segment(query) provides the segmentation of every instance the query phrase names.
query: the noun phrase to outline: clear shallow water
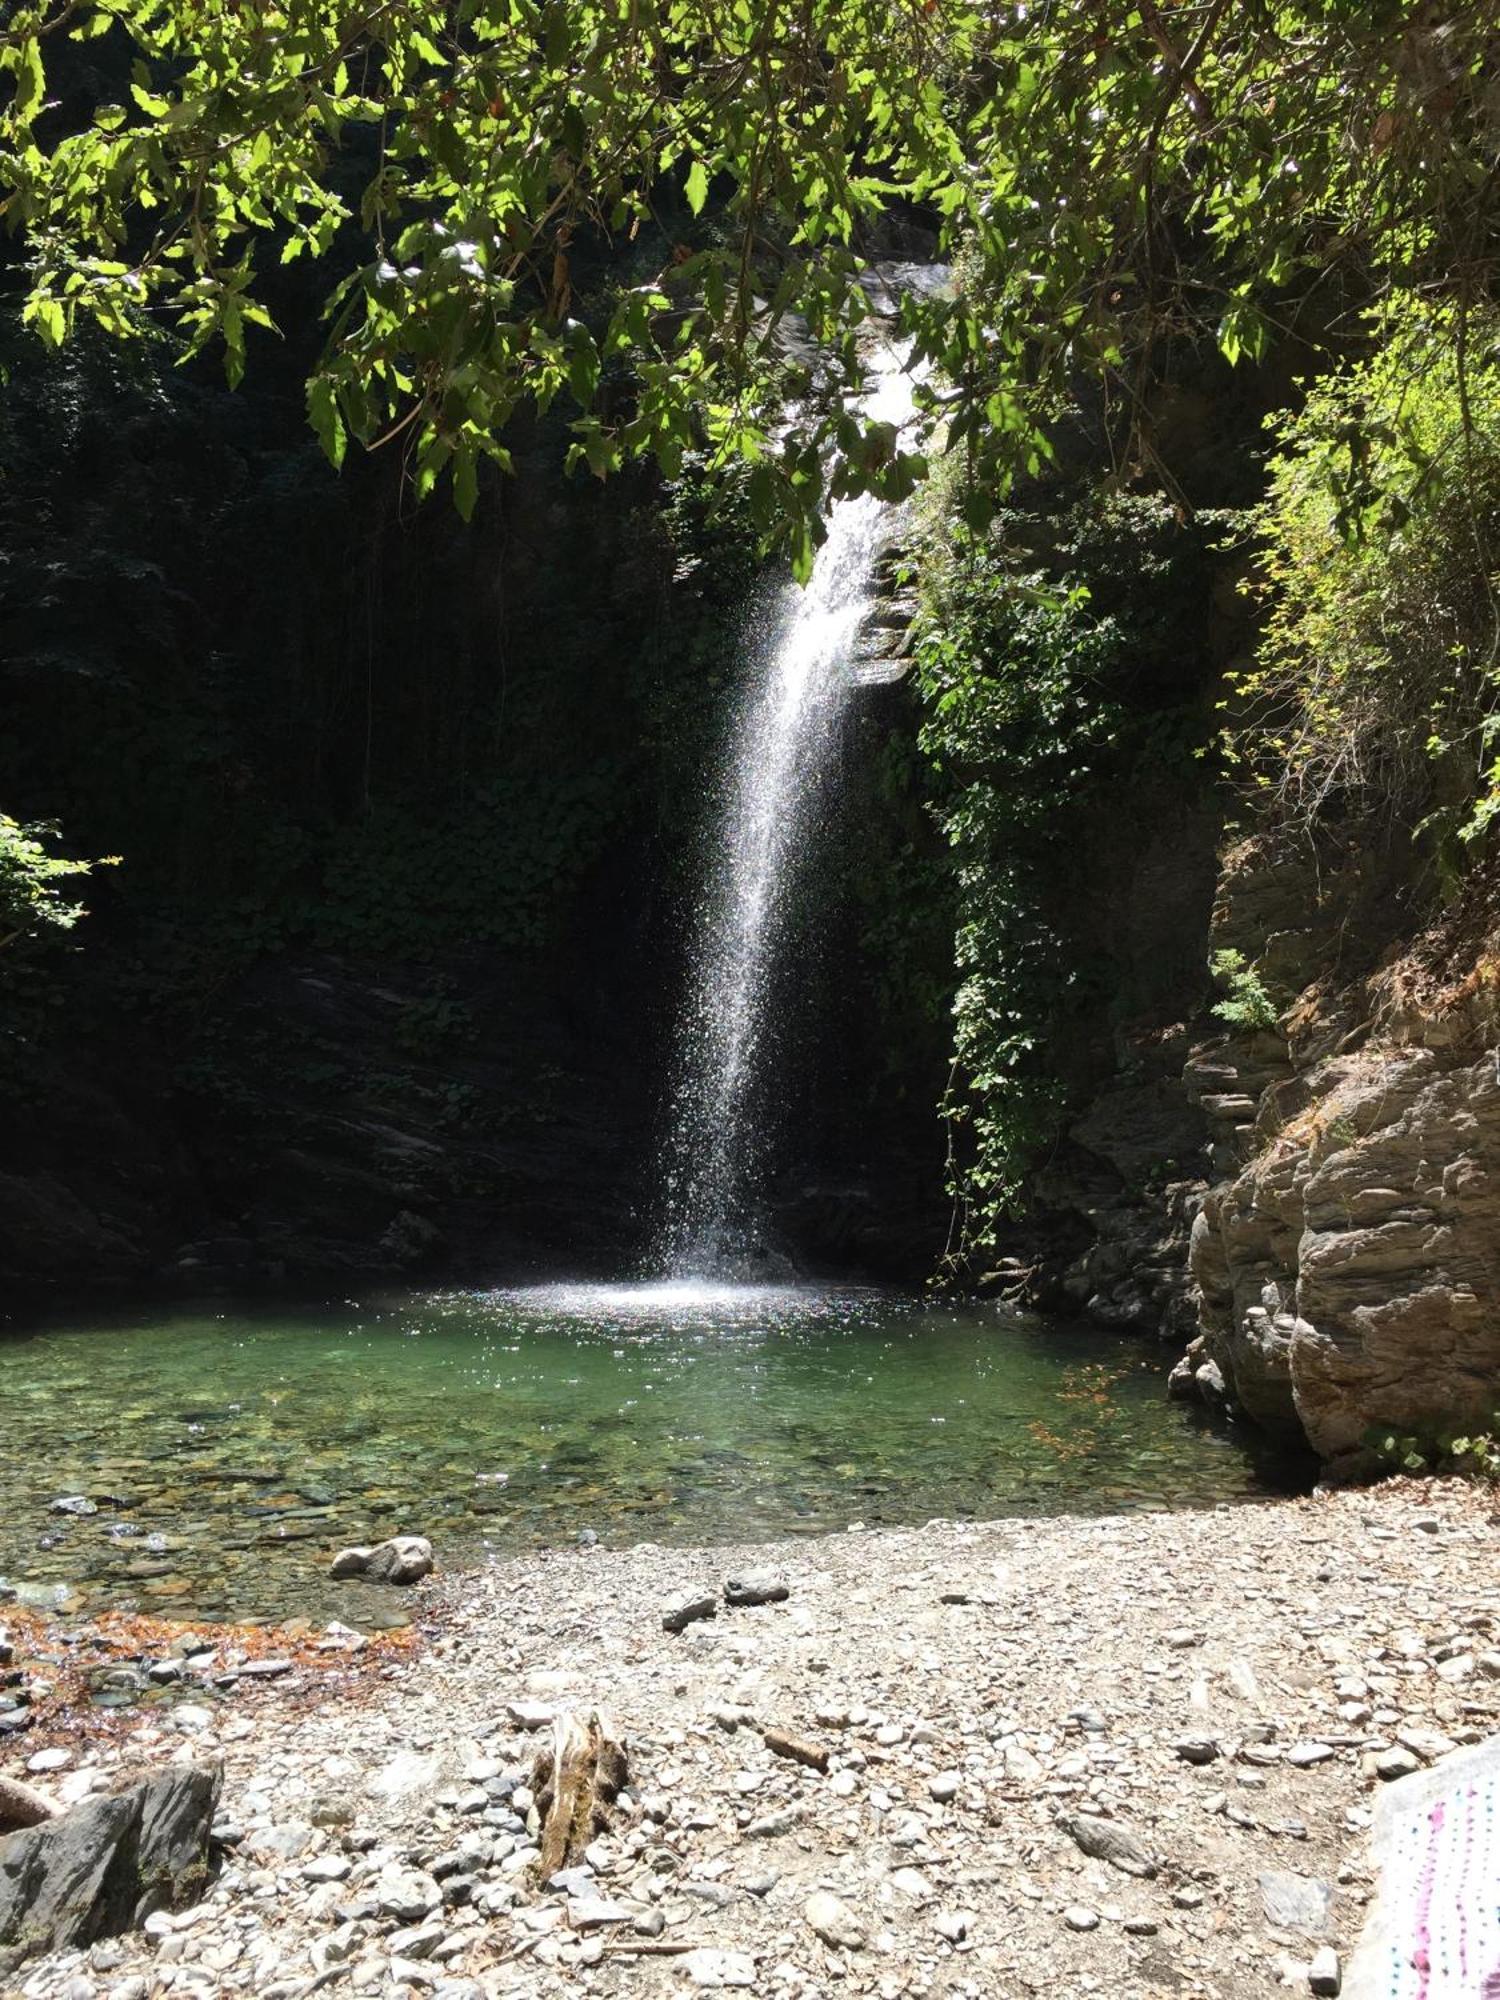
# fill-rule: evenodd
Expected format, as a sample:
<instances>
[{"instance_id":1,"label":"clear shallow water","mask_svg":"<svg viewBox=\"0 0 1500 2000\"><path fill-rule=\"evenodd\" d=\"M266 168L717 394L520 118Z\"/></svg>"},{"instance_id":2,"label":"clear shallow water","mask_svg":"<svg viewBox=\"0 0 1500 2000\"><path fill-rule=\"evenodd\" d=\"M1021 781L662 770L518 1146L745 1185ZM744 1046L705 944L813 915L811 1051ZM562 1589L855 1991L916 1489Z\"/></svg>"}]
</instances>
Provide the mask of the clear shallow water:
<instances>
[{"instance_id":1,"label":"clear shallow water","mask_svg":"<svg viewBox=\"0 0 1500 2000\"><path fill-rule=\"evenodd\" d=\"M398 1531L427 1532L447 1562L568 1541L592 1528L604 1543L741 1541L948 1517L1097 1512L1237 1502L1271 1490L1275 1474L1165 1400L1162 1365L1136 1343L1015 1313L854 1290L683 1284L548 1287L320 1308L185 1308L0 1337L1 1577L21 1586L70 1586L69 1604L134 1607L174 1617L342 1617L369 1624L401 1616L400 1595L325 1578L332 1549ZM87 1519L53 1514L51 1501L80 1492L100 1503Z\"/></svg>"}]
</instances>

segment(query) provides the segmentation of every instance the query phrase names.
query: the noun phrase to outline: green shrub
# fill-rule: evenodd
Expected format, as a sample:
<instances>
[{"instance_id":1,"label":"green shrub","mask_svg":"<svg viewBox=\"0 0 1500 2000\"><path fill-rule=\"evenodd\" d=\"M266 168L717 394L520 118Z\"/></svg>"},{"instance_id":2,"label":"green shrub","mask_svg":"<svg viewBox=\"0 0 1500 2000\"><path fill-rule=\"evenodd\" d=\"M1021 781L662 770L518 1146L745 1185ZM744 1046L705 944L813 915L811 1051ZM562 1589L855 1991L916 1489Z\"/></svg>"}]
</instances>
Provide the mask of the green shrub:
<instances>
[{"instance_id":1,"label":"green shrub","mask_svg":"<svg viewBox=\"0 0 1500 2000\"><path fill-rule=\"evenodd\" d=\"M1444 817L1435 830L1472 840L1500 809L1500 575L1500 319L1492 312L1469 315L1407 295L1393 299L1371 323L1372 352L1313 384L1300 411L1274 419L1268 495L1253 517L1260 542L1256 589L1268 612L1255 663L1234 682L1243 713L1226 738L1231 754L1282 815L1307 823L1337 817L1389 816L1398 823L1422 823L1436 794L1434 760L1444 760Z\"/></svg>"},{"instance_id":2,"label":"green shrub","mask_svg":"<svg viewBox=\"0 0 1500 2000\"><path fill-rule=\"evenodd\" d=\"M1233 1027L1247 1030L1275 1028L1278 1018L1278 1012L1258 973L1238 950L1226 948L1215 952L1210 959L1210 970L1216 982L1224 988L1224 997L1213 1006L1212 1013Z\"/></svg>"},{"instance_id":3,"label":"green shrub","mask_svg":"<svg viewBox=\"0 0 1500 2000\"><path fill-rule=\"evenodd\" d=\"M950 1188L966 1213L966 1234L984 1239L1001 1216L1018 1209L1026 1167L1055 1136L1064 1097L1044 1056L1047 1039L1078 975L1061 938L1046 917L1048 861L1058 826L1055 801L1088 780L1090 754L1110 742L1118 712L1089 693L1118 637L1110 623L1089 617L1083 593L1050 595L1040 574L1017 575L982 547L953 559L937 590L929 577L929 611L917 652L925 718L920 739L942 789L937 817L954 855L958 908L952 1080L942 1108L951 1127Z\"/></svg>"},{"instance_id":4,"label":"green shrub","mask_svg":"<svg viewBox=\"0 0 1500 2000\"><path fill-rule=\"evenodd\" d=\"M990 539L954 535L953 514L963 501L937 484L920 540L917 681L924 714L919 741L933 773L934 811L952 854L957 918L951 1081L944 1100L960 1262L992 1243L1001 1220L1022 1211L1030 1175L1061 1135L1068 1106L1110 1054L1110 1023L1140 1012L1143 997L1101 933L1101 885L1117 878L1123 828L1135 825L1152 787L1191 788L1204 768L1195 757L1207 719L1194 707L1186 632L1197 617L1204 539L1183 529L1163 501L1090 494L1073 504L1060 496L1049 513L1006 515Z\"/></svg>"},{"instance_id":5,"label":"green shrub","mask_svg":"<svg viewBox=\"0 0 1500 2000\"><path fill-rule=\"evenodd\" d=\"M49 843L59 838L59 829L49 822L26 825L0 812L0 948L41 940L71 929L85 912L83 904L71 900L62 885L89 874L96 863L58 856L49 851Z\"/></svg>"},{"instance_id":6,"label":"green shrub","mask_svg":"<svg viewBox=\"0 0 1500 2000\"><path fill-rule=\"evenodd\" d=\"M1377 1426L1366 1433L1366 1445L1388 1469L1415 1475L1446 1473L1469 1477L1487 1483L1500 1483L1500 1411L1495 1411L1492 1430L1472 1436L1434 1437L1395 1434Z\"/></svg>"}]
</instances>

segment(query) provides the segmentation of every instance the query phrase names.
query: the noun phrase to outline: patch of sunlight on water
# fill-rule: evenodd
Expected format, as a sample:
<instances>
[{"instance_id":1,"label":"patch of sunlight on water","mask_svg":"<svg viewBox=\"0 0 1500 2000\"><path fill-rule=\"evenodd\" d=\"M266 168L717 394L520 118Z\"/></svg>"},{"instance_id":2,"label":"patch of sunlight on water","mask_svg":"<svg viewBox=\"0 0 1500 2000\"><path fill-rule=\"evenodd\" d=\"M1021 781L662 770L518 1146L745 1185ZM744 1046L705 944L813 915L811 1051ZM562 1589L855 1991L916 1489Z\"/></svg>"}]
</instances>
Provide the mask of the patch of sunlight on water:
<instances>
[{"instance_id":1,"label":"patch of sunlight on water","mask_svg":"<svg viewBox=\"0 0 1500 2000\"><path fill-rule=\"evenodd\" d=\"M706 1279L684 1278L619 1284L561 1283L490 1292L481 1296L524 1313L583 1321L661 1321L669 1324L685 1318L716 1326L741 1324L758 1319L815 1310L829 1296L812 1288L787 1285L733 1283Z\"/></svg>"}]
</instances>

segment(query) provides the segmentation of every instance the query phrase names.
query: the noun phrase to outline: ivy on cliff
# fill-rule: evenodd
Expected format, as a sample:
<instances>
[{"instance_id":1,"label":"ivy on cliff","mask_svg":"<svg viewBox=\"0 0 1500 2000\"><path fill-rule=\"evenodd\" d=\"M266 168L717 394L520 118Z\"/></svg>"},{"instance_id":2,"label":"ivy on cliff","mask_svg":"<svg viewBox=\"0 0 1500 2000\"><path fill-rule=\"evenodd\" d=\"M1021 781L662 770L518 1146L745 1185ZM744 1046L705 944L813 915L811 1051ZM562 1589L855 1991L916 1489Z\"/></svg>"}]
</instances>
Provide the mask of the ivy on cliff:
<instances>
[{"instance_id":1,"label":"ivy on cliff","mask_svg":"<svg viewBox=\"0 0 1500 2000\"><path fill-rule=\"evenodd\" d=\"M1057 1140L1095 1046L1137 1003L1097 933L1092 901L1120 876L1119 847L1140 840L1134 816L1162 779L1190 788L1211 720L1193 685L1195 655L1184 647L1186 620L1202 602L1198 577L1210 521L1185 535L1165 502L1117 497L1083 499L1054 513L1010 514L983 542L954 544L941 507L931 509L919 566L924 598L917 653L923 720L920 742L931 764L935 812L954 856L959 919L951 1078L943 1109L950 1129L949 1174L957 1221L949 1258L958 1265L992 1242L1003 1219L1021 1212L1030 1175Z\"/></svg>"},{"instance_id":2,"label":"ivy on cliff","mask_svg":"<svg viewBox=\"0 0 1500 2000\"><path fill-rule=\"evenodd\" d=\"M960 982L954 1001L953 1075L943 1108L951 1124L950 1183L962 1210L961 1247L966 1250L1021 1200L1024 1172L1056 1134L1064 1095L1045 1053L1075 997L1084 972L1049 919L1049 882L1067 846L1056 801L1090 781L1091 759L1115 741L1121 716L1102 691L1120 642L1116 625L1091 615L1081 586L1060 598L1045 592L1041 574L1020 575L986 549L958 556L930 596L929 622L918 647L920 686L927 716L920 737L942 791L938 820L954 852L960 918L955 953Z\"/></svg>"}]
</instances>

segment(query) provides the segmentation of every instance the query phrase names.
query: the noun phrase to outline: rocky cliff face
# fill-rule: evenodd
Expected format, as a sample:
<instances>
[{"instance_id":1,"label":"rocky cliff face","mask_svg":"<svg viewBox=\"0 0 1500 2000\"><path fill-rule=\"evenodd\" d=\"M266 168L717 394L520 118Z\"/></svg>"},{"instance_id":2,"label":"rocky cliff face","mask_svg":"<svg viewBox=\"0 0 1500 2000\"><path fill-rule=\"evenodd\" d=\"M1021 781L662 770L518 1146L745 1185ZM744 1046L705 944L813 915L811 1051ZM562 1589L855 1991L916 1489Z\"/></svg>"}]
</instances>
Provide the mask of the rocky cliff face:
<instances>
[{"instance_id":1,"label":"rocky cliff face","mask_svg":"<svg viewBox=\"0 0 1500 2000\"><path fill-rule=\"evenodd\" d=\"M1188 1269L1200 1330L1176 1379L1183 1391L1230 1403L1265 1431L1310 1445L1333 1470L1354 1473L1369 1465L1372 1431L1413 1437L1424 1443L1495 1428L1500 1407L1500 1061L1496 963L1487 950L1494 918L1477 884L1466 911L1385 952L1380 969L1365 979L1311 981L1281 1019L1285 1031L1228 1037L1195 1050L1184 1071L1185 1089L1207 1116L1213 1179L1194 1201ZM1318 884L1283 858L1252 851L1231 856L1215 917L1218 937L1261 936L1261 964L1274 961L1296 978L1327 957L1335 917L1359 911L1360 863Z\"/></svg>"},{"instance_id":2,"label":"rocky cliff face","mask_svg":"<svg viewBox=\"0 0 1500 2000\"><path fill-rule=\"evenodd\" d=\"M1500 1430L1500 950L1500 869L1480 864L1459 904L1424 922L1433 900L1407 852L1313 851L1267 833L1225 852L1202 950L1235 949L1285 1006L1276 1028L1203 1035L1188 1024L1160 1028L1117 1051L1120 1072L1069 1125L1065 1152L1037 1185L1055 1239L1033 1288L1039 1302L1189 1345L1173 1379L1176 1392L1237 1416L1295 1448L1310 1446L1335 1475L1373 1468L1372 1434L1397 1435L1429 1448L1455 1436Z\"/></svg>"},{"instance_id":3,"label":"rocky cliff face","mask_svg":"<svg viewBox=\"0 0 1500 2000\"><path fill-rule=\"evenodd\" d=\"M1291 1038L1281 1077L1258 1069L1254 1093L1241 1077L1238 1104L1255 1106L1244 1167L1208 1190L1191 1230L1190 1270L1200 1305L1202 1357L1219 1371L1225 1391L1260 1427L1303 1437L1335 1468L1359 1468L1372 1427L1426 1440L1493 1427L1500 1404L1500 1063L1488 1041L1490 985L1483 976L1435 1011L1393 1008L1372 991L1376 1015L1361 1046L1323 1055Z\"/></svg>"},{"instance_id":4,"label":"rocky cliff face","mask_svg":"<svg viewBox=\"0 0 1500 2000\"><path fill-rule=\"evenodd\" d=\"M297 353L228 393L212 369L80 343L58 358L0 327L0 462L0 803L23 820L57 822L64 852L120 857L87 883L88 917L64 946L0 952L0 1320L19 1298L164 1283L232 1289L255 1281L632 1270L650 1233L658 1127L717 745L742 662L746 599L762 572L749 520L710 518L706 484L568 480L563 420L515 426L513 478L486 481L471 525L445 504L412 510L393 461L364 457L334 476L306 428ZM883 863L912 849L914 804L889 778L888 740L913 734L905 688L861 690L848 813L825 814L824 845L839 847L823 902L849 911L835 938L821 909L810 1049L798 1051L799 1153L787 1161L789 1241L811 1261L923 1273L941 1236L940 1030L890 1028L887 955L865 942L893 906ZM868 651L876 665L899 645L899 605ZM921 934L911 956L947 963L952 928L936 950ZM292 298L287 323L315 324Z\"/></svg>"},{"instance_id":5,"label":"rocky cliff face","mask_svg":"<svg viewBox=\"0 0 1500 2000\"><path fill-rule=\"evenodd\" d=\"M1396 1046L1332 1058L1263 1091L1254 1124L1258 1148L1239 1175L1210 1189L1192 1228L1190 1268L1199 1294L1203 1344L1234 1401L1263 1428L1305 1437L1335 1467L1357 1465L1372 1426L1426 1439L1491 1428L1500 1398L1500 1256L1500 1074L1493 1051L1468 1059L1456 1052Z\"/></svg>"}]
</instances>

